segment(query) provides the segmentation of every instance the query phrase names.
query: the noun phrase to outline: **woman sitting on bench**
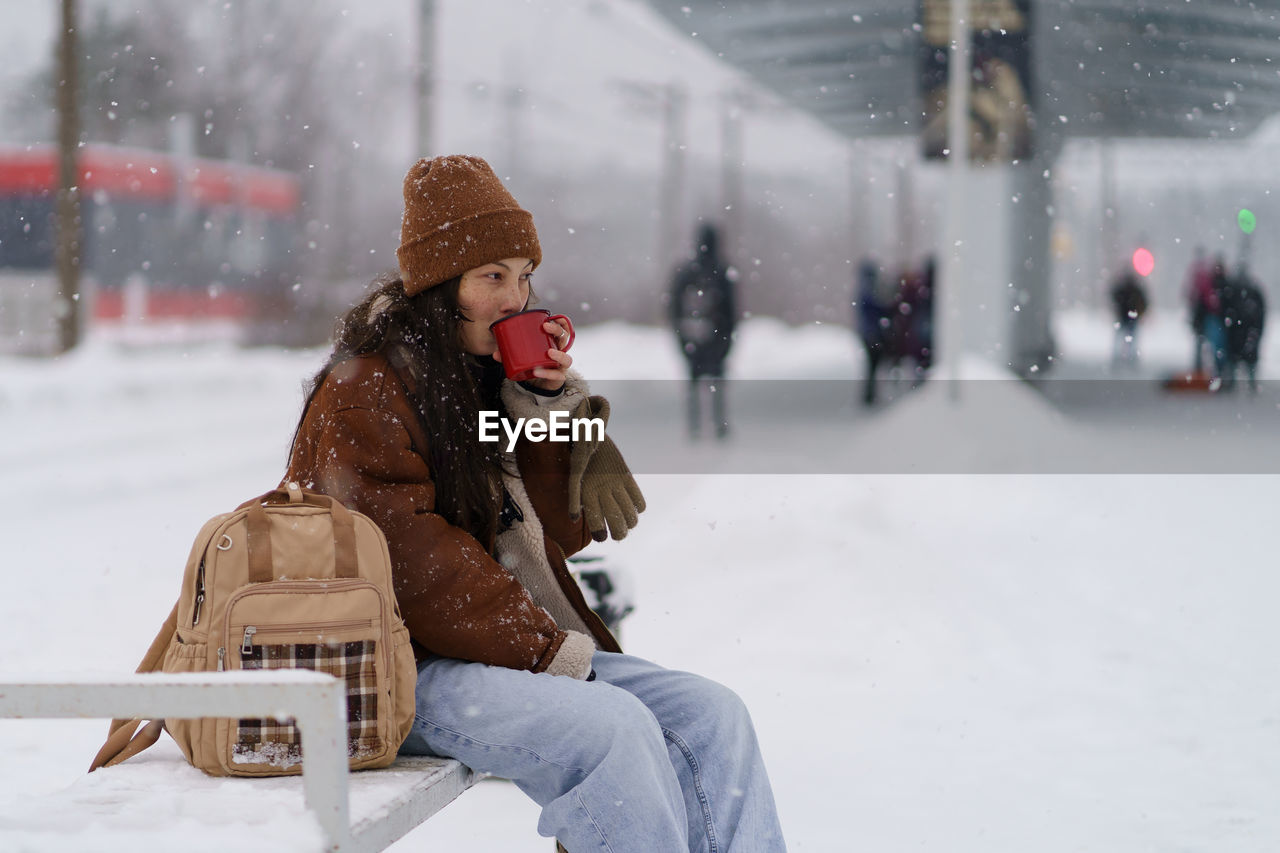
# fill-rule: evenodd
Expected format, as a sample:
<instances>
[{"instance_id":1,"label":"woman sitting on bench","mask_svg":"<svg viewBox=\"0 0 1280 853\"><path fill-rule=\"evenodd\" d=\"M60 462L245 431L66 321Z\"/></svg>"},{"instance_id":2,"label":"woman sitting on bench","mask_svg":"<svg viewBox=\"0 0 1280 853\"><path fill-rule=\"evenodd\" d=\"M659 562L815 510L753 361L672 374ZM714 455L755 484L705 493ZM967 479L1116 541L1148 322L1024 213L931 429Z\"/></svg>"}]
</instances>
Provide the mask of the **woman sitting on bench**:
<instances>
[{"instance_id":1,"label":"woman sitting on bench","mask_svg":"<svg viewBox=\"0 0 1280 853\"><path fill-rule=\"evenodd\" d=\"M416 722L401 752L452 757L479 771L510 779L543 808L538 830L573 851L779 851L785 849L769 782L749 715L737 694L709 680L626 655L582 598L564 559L607 533L620 540L635 523L644 501L617 449L608 438L573 441L481 441L481 412L548 422L552 411L607 419L607 403L589 393L565 352L571 329L549 318L541 327L557 344L547 350L548 363L522 382L507 380L490 323L528 309L533 297L529 281L542 256L531 214L520 208L485 161L472 157L450 156L416 162L407 175L398 276L382 280L341 322L336 348L316 378L295 436L287 477L330 495L375 520L388 538L399 605L419 657Z\"/></svg>"}]
</instances>

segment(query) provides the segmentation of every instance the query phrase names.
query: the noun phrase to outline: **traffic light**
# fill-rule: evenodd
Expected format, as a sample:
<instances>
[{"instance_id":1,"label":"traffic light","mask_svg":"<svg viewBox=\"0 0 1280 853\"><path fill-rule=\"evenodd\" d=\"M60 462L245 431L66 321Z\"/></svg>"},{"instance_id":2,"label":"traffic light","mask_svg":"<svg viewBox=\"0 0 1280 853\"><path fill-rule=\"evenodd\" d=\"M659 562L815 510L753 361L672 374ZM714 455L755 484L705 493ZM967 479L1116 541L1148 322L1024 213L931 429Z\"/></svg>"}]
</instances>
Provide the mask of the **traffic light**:
<instances>
[{"instance_id":1,"label":"traffic light","mask_svg":"<svg viewBox=\"0 0 1280 853\"><path fill-rule=\"evenodd\" d=\"M1245 235L1249 235L1255 230L1257 223L1256 216L1251 210L1244 208L1239 211L1237 217L1238 226Z\"/></svg>"},{"instance_id":2,"label":"traffic light","mask_svg":"<svg viewBox=\"0 0 1280 853\"><path fill-rule=\"evenodd\" d=\"M1135 271L1140 275L1145 277L1150 275L1154 267L1154 258L1151 252L1145 248L1139 248L1133 253L1132 260L1132 264Z\"/></svg>"}]
</instances>

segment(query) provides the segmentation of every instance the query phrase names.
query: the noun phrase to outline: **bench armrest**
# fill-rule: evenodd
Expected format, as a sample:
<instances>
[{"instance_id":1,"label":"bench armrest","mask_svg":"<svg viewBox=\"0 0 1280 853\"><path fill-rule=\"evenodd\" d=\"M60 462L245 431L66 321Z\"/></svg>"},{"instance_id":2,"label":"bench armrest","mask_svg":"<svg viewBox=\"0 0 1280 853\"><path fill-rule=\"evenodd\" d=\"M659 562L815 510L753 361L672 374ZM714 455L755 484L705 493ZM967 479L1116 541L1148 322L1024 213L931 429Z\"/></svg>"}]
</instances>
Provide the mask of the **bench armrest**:
<instances>
[{"instance_id":1,"label":"bench armrest","mask_svg":"<svg viewBox=\"0 0 1280 853\"><path fill-rule=\"evenodd\" d=\"M117 677L63 676L0 678L0 718L139 718L148 719L212 717L293 716L303 739L303 784L306 804L313 812L332 849L343 848L350 837L345 686L327 674L295 670L291 671L251 671L210 674L137 674Z\"/></svg>"}]
</instances>

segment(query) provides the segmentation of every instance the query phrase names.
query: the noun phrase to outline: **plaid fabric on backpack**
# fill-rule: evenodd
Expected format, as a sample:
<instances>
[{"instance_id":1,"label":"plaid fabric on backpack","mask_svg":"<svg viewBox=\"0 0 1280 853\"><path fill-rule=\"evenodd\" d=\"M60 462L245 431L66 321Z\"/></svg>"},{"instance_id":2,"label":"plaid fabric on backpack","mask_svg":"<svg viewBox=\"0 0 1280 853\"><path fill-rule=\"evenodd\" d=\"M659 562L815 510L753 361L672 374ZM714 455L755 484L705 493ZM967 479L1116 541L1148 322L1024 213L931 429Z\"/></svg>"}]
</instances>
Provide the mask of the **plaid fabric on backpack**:
<instances>
[{"instance_id":1,"label":"plaid fabric on backpack","mask_svg":"<svg viewBox=\"0 0 1280 853\"><path fill-rule=\"evenodd\" d=\"M347 692L348 750L350 756L371 754L379 749L378 733L377 644L373 639L330 644L312 643L252 646L249 654L241 655L241 670L276 670L301 668L332 675L345 683ZM292 724L271 719L242 719L237 722L233 756L236 763L296 763L301 761L300 734Z\"/></svg>"},{"instance_id":2,"label":"plaid fabric on backpack","mask_svg":"<svg viewBox=\"0 0 1280 853\"><path fill-rule=\"evenodd\" d=\"M331 674L345 683L347 692L348 750L351 770L390 765L413 722L416 666L409 638L395 601L386 539L373 522L326 496L290 483L205 523L190 553L179 600L137 671L194 672L300 668ZM114 720L108 738L89 769L119 763L155 743L163 726L193 764L211 774L255 776L295 774L301 771L301 738L291 719L207 719L151 721L136 733L141 720Z\"/></svg>"}]
</instances>

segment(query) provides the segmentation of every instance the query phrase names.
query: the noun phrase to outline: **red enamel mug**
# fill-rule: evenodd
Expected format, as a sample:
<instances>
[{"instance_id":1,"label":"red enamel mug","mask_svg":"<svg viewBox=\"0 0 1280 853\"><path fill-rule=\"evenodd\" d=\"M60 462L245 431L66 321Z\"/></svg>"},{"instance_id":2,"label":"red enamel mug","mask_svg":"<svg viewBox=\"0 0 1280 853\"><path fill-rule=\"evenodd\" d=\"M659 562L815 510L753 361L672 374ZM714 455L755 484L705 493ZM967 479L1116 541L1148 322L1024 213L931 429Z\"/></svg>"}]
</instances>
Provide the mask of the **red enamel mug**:
<instances>
[{"instance_id":1,"label":"red enamel mug","mask_svg":"<svg viewBox=\"0 0 1280 853\"><path fill-rule=\"evenodd\" d=\"M575 335L572 323L567 316L560 314L553 315L547 309L529 309L509 316L494 322L488 327L496 339L506 377L514 381L522 381L531 378L533 370L539 367L554 368L559 365L545 354L548 349L569 350L573 343ZM549 321L558 321L566 327L570 337L563 347L559 346L555 338L543 330L542 325Z\"/></svg>"}]
</instances>

